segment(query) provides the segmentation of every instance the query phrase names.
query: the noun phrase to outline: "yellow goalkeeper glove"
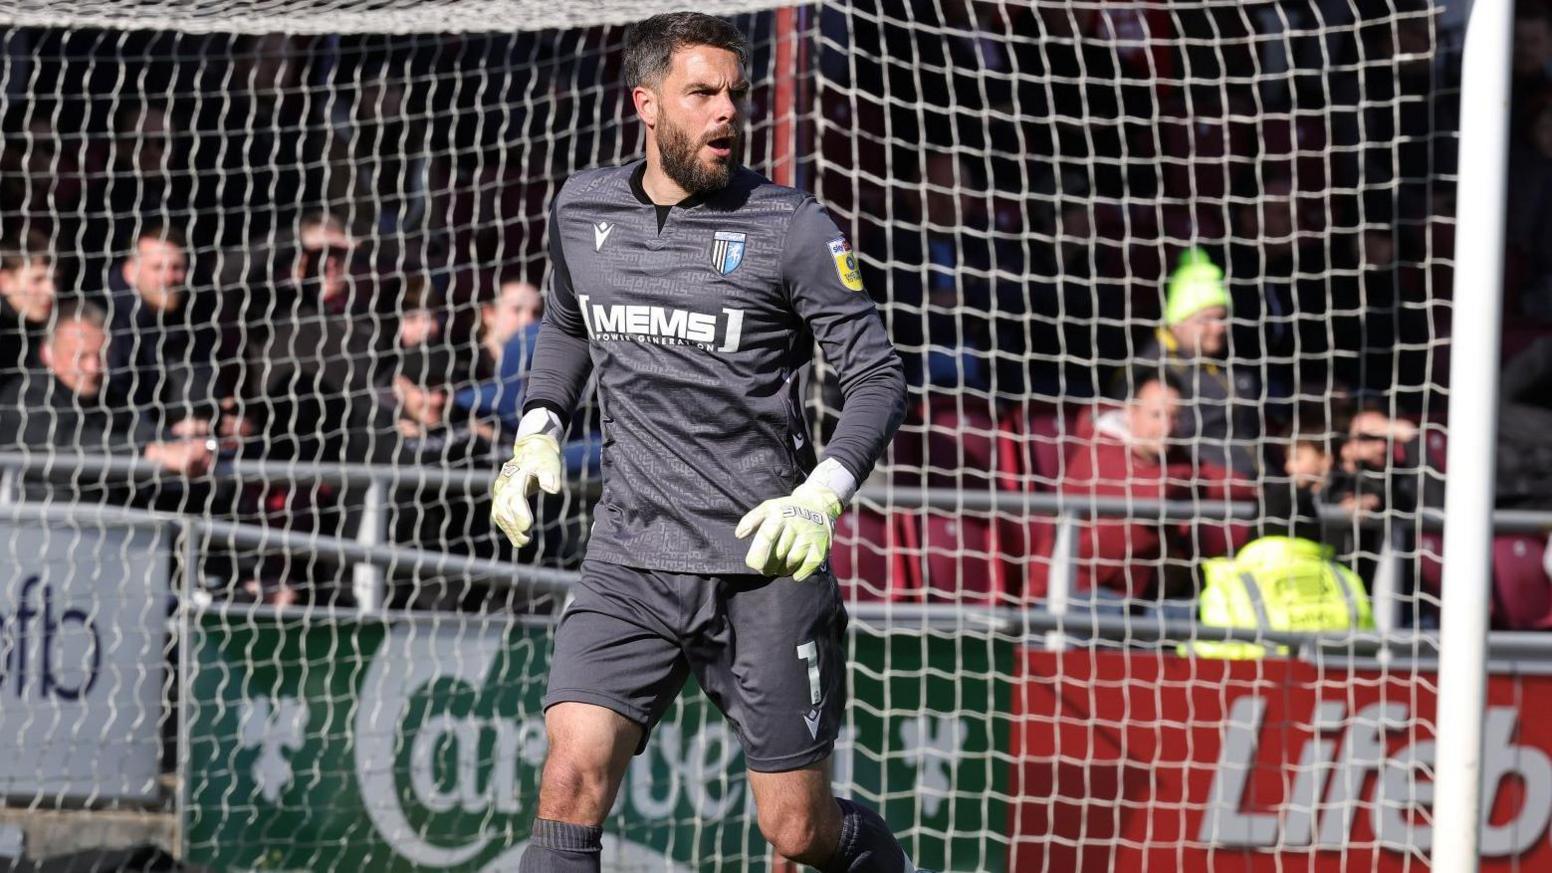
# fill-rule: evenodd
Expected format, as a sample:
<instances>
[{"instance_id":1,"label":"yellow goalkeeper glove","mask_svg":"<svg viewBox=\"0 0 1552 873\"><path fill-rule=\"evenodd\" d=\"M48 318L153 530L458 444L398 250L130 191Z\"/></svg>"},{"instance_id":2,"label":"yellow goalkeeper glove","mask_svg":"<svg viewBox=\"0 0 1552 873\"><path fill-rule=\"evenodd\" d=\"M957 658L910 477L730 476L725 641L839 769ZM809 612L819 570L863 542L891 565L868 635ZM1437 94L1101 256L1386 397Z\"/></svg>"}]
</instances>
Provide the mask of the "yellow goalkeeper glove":
<instances>
[{"instance_id":1,"label":"yellow goalkeeper glove","mask_svg":"<svg viewBox=\"0 0 1552 873\"><path fill-rule=\"evenodd\" d=\"M753 571L769 576L791 575L800 582L813 574L827 558L832 541L834 521L842 511L840 499L830 487L806 481L789 496L765 501L744 516L734 532L740 540L754 533L745 562Z\"/></svg>"},{"instance_id":2,"label":"yellow goalkeeper glove","mask_svg":"<svg viewBox=\"0 0 1552 873\"><path fill-rule=\"evenodd\" d=\"M536 433L518 437L514 443L512 458L503 465L492 487L493 503L491 514L493 523L503 531L515 547L521 548L530 542L533 517L527 498L537 489L553 495L560 491L563 467L559 444L553 436Z\"/></svg>"}]
</instances>

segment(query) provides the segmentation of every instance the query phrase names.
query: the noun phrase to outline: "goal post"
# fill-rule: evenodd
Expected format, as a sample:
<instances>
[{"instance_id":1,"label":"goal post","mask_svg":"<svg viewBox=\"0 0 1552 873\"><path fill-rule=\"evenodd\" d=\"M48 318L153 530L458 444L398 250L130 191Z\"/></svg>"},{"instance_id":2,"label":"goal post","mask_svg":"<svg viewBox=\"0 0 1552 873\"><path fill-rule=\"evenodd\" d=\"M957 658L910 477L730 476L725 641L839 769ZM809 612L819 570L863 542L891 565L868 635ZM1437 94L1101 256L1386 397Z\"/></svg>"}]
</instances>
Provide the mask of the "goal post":
<instances>
[{"instance_id":1,"label":"goal post","mask_svg":"<svg viewBox=\"0 0 1552 873\"><path fill-rule=\"evenodd\" d=\"M1456 750L1436 761L1434 820L1463 823L1440 831L1431 856L1432 870L1478 870L1481 855L1478 823L1494 799L1482 797L1483 716L1487 695L1487 634L1491 596L1482 581L1491 577L1500 347L1503 302L1497 294L1473 295L1471 289L1503 287L1504 234L1513 21L1511 4L1472 3L1462 60L1459 231L1456 242L1457 262L1470 266L1456 275L1456 299L1476 299L1481 305L1461 308L1454 323L1452 384L1473 386L1452 396L1449 424L1453 435L1448 464L1460 474L1447 494L1446 557L1440 647L1438 748Z\"/></svg>"}]
</instances>

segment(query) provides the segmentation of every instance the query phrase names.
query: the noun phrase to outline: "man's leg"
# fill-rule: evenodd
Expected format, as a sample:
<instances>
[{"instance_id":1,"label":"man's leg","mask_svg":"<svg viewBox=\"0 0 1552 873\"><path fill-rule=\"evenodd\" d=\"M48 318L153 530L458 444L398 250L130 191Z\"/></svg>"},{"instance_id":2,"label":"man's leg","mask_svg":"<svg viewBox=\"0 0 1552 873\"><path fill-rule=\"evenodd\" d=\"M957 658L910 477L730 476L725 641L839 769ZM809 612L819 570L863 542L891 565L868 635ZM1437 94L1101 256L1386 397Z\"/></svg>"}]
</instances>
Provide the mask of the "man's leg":
<instances>
[{"instance_id":1,"label":"man's leg","mask_svg":"<svg viewBox=\"0 0 1552 873\"><path fill-rule=\"evenodd\" d=\"M604 707L564 701L547 709L545 716L549 747L541 778L538 814L530 843L519 864L519 873L599 873L602 825L643 731L639 725Z\"/></svg>"},{"instance_id":2,"label":"man's leg","mask_svg":"<svg viewBox=\"0 0 1552 873\"><path fill-rule=\"evenodd\" d=\"M601 827L632 756L642 748L646 735L681 689L687 670L672 629L660 616L678 614L678 604L652 572L587 561L557 630L545 703L549 749L542 775L534 834L519 866L520 873L597 873L600 869Z\"/></svg>"},{"instance_id":3,"label":"man's leg","mask_svg":"<svg viewBox=\"0 0 1552 873\"><path fill-rule=\"evenodd\" d=\"M794 862L807 865L825 873L912 873L915 869L883 819L875 812L851 801L833 798L830 786L828 760L802 769L776 773L750 771L748 775L755 798L761 831L780 855Z\"/></svg>"},{"instance_id":4,"label":"man's leg","mask_svg":"<svg viewBox=\"0 0 1552 873\"><path fill-rule=\"evenodd\" d=\"M826 570L799 584L790 578L723 577L717 586L718 602L710 612L726 615L726 622L709 622L686 653L703 689L736 728L743 745L762 832L782 856L828 873L903 873L914 869L881 817L850 801L835 799L830 789L829 760L844 715L846 699L845 630L847 620L833 576Z\"/></svg>"}]
</instances>

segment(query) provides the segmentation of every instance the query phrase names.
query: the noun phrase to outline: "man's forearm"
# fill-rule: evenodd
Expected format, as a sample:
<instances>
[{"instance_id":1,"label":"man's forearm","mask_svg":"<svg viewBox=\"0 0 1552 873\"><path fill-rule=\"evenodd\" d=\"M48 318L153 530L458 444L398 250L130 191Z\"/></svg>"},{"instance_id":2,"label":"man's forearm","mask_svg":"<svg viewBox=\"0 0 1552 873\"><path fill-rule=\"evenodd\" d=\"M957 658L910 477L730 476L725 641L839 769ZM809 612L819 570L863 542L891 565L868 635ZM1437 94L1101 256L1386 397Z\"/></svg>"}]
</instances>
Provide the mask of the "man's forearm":
<instances>
[{"instance_id":1,"label":"man's forearm","mask_svg":"<svg viewBox=\"0 0 1552 873\"><path fill-rule=\"evenodd\" d=\"M524 407L525 411L540 407L552 410L563 423L568 421L579 400L592 368L587 338L573 336L546 323L539 333L529 373Z\"/></svg>"},{"instance_id":2,"label":"man's forearm","mask_svg":"<svg viewBox=\"0 0 1552 873\"><path fill-rule=\"evenodd\" d=\"M898 368L884 368L867 378L857 380L848 386L840 419L825 451L824 458L838 462L860 482L865 480L889 443L904 417L906 405L906 388L902 370ZM842 495L843 501L850 495Z\"/></svg>"}]
</instances>

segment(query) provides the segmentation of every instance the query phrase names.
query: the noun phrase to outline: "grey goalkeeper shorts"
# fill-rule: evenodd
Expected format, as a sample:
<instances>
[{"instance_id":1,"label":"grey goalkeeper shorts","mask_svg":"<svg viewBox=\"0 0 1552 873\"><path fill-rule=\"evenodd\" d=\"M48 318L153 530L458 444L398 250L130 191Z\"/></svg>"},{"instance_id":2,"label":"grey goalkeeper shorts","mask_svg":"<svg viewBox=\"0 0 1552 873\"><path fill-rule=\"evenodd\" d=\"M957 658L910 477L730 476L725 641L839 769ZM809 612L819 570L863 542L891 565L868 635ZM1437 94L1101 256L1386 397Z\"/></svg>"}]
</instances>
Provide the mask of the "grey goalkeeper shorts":
<instances>
[{"instance_id":1,"label":"grey goalkeeper shorts","mask_svg":"<svg viewBox=\"0 0 1552 873\"><path fill-rule=\"evenodd\" d=\"M565 701L604 706L643 726L642 752L649 734L692 673L710 700L722 711L741 742L749 769L767 772L795 770L823 760L832 752L846 703L845 634L847 618L834 577L825 568L804 581L755 575L700 575L640 569L588 559L556 631L544 708Z\"/></svg>"}]
</instances>

